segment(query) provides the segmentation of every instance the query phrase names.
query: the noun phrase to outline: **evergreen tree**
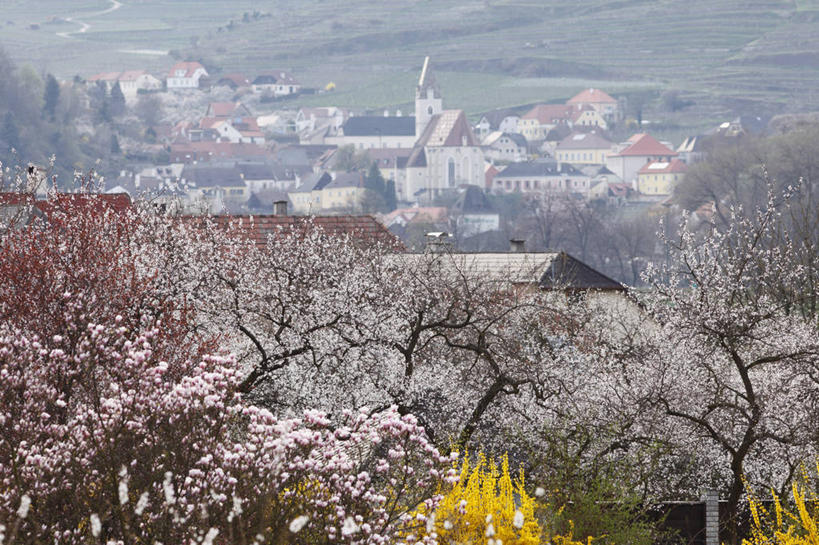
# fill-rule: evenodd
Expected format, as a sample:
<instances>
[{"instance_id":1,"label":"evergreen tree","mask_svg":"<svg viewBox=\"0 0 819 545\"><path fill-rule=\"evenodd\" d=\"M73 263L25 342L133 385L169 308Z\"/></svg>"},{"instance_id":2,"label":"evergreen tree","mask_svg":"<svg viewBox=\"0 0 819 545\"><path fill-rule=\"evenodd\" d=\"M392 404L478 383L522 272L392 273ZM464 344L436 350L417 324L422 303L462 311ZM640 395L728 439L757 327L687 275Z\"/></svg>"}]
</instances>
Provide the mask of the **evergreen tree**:
<instances>
[{"instance_id":1,"label":"evergreen tree","mask_svg":"<svg viewBox=\"0 0 819 545\"><path fill-rule=\"evenodd\" d=\"M114 117L118 117L125 113L126 109L126 104L125 97L121 89L119 82L118 82L112 87L110 96L111 114Z\"/></svg>"},{"instance_id":2,"label":"evergreen tree","mask_svg":"<svg viewBox=\"0 0 819 545\"><path fill-rule=\"evenodd\" d=\"M116 134L112 134L111 137L111 144L110 149L112 154L119 154L121 153L121 149L119 143L118 144L118 139Z\"/></svg>"},{"instance_id":3,"label":"evergreen tree","mask_svg":"<svg viewBox=\"0 0 819 545\"><path fill-rule=\"evenodd\" d=\"M57 106L59 101L60 93L60 87L55 77L51 73L47 76L44 97L44 113L50 121L54 121Z\"/></svg>"},{"instance_id":4,"label":"evergreen tree","mask_svg":"<svg viewBox=\"0 0 819 545\"><path fill-rule=\"evenodd\" d=\"M384 197L385 205L385 212L391 212L397 208L397 198L395 184L394 180L391 179L386 182L385 187Z\"/></svg>"}]
</instances>

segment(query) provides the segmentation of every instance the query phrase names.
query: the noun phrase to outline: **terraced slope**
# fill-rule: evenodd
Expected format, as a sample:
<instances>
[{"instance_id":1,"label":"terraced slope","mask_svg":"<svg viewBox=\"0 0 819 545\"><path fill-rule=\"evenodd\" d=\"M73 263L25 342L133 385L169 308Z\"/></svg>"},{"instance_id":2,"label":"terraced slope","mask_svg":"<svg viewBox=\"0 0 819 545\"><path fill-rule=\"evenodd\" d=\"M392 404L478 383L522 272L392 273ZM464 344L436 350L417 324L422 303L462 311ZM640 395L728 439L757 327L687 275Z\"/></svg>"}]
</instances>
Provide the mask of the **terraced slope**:
<instances>
[{"instance_id":1,"label":"terraced slope","mask_svg":"<svg viewBox=\"0 0 819 545\"><path fill-rule=\"evenodd\" d=\"M117 69L146 68L163 72L174 60L162 53L173 50L202 57L213 66L250 72L281 67L294 70L307 85L321 86L333 80L338 92L303 100L311 104L331 102L346 106L394 107L409 104L412 81L424 55L432 55L444 86L447 103L464 107L473 113L495 107L566 98L583 86L597 85L614 94L643 89L677 89L696 102L692 112L717 119L741 111L819 110L819 0L583 0L405 0L399 3L374 0L278 0L121 0L121 8L97 15L111 4L110 0L5 0L0 3L0 42L15 59L64 76ZM89 25L82 34L59 35L78 28L77 20Z\"/></svg>"}]
</instances>

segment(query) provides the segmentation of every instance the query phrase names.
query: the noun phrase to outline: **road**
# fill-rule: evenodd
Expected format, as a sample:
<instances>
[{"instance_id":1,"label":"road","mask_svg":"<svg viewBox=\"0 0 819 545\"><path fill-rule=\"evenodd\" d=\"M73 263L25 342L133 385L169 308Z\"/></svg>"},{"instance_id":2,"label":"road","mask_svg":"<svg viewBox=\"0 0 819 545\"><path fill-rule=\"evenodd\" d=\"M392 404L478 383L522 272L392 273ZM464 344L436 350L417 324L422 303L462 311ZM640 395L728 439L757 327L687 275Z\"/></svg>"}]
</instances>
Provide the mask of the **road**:
<instances>
[{"instance_id":1,"label":"road","mask_svg":"<svg viewBox=\"0 0 819 545\"><path fill-rule=\"evenodd\" d=\"M59 36L65 38L70 38L77 34L82 34L87 32L91 25L74 17L67 17L64 21L80 25L80 29L72 31L62 32L55 33ZM119 0L108 0L111 4L111 6L103 10L83 15L83 18L95 17L107 14L117 10L123 5Z\"/></svg>"}]
</instances>

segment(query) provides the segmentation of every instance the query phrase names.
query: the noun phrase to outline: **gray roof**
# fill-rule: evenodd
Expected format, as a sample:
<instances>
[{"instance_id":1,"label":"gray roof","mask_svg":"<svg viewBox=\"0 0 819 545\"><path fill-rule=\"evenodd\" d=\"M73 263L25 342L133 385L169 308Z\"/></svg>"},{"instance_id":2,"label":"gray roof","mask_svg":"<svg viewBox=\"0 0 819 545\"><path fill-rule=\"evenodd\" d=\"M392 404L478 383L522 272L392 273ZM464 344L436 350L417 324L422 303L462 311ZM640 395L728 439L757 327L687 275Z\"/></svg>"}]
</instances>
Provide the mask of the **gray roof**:
<instances>
[{"instance_id":1,"label":"gray roof","mask_svg":"<svg viewBox=\"0 0 819 545\"><path fill-rule=\"evenodd\" d=\"M561 250L551 252L467 253L415 254L401 254L393 257L396 261L415 262L431 259L439 259L452 266L453 270L479 275L489 281L509 282L515 284L535 284L544 289L577 290L608 290L625 291L624 285L604 275Z\"/></svg>"},{"instance_id":2,"label":"gray roof","mask_svg":"<svg viewBox=\"0 0 819 545\"><path fill-rule=\"evenodd\" d=\"M415 117L358 116L349 118L343 126L343 134L346 136L415 136Z\"/></svg>"},{"instance_id":3,"label":"gray roof","mask_svg":"<svg viewBox=\"0 0 819 545\"><path fill-rule=\"evenodd\" d=\"M245 183L238 168L232 167L194 166L188 165L183 170L181 176L185 183L193 185L198 188L209 187L231 187L244 186Z\"/></svg>"},{"instance_id":4,"label":"gray roof","mask_svg":"<svg viewBox=\"0 0 819 545\"><path fill-rule=\"evenodd\" d=\"M529 162L513 163L509 165L495 177L497 178L536 177L542 177L562 175L575 176L582 176L581 172L571 165L567 163L559 163L552 161L531 161Z\"/></svg>"},{"instance_id":5,"label":"gray roof","mask_svg":"<svg viewBox=\"0 0 819 545\"><path fill-rule=\"evenodd\" d=\"M582 132L576 132L571 134L559 142L557 146L558 150L583 149L610 149L613 145L613 143L597 134L590 132L586 133Z\"/></svg>"},{"instance_id":6,"label":"gray roof","mask_svg":"<svg viewBox=\"0 0 819 545\"><path fill-rule=\"evenodd\" d=\"M322 172L318 173L311 173L304 177L301 184L297 189L292 191L297 193L308 192L315 190L320 190L327 186L332 180L331 176L326 172Z\"/></svg>"},{"instance_id":7,"label":"gray roof","mask_svg":"<svg viewBox=\"0 0 819 545\"><path fill-rule=\"evenodd\" d=\"M332 181L323 187L328 188L362 187L363 187L364 183L362 174L355 172L351 173L345 172L338 172Z\"/></svg>"}]
</instances>

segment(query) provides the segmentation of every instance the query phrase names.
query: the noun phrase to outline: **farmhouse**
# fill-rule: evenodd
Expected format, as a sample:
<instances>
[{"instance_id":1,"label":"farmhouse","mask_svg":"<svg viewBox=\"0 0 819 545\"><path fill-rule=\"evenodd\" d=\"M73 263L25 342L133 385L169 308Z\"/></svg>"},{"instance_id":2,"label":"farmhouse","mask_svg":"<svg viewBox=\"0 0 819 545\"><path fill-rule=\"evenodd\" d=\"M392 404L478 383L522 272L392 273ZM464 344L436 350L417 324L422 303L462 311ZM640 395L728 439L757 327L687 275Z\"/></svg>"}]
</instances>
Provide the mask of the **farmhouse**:
<instances>
[{"instance_id":1,"label":"farmhouse","mask_svg":"<svg viewBox=\"0 0 819 545\"><path fill-rule=\"evenodd\" d=\"M209 75L205 68L199 62L181 62L174 65L170 70L167 76L166 85L168 90L198 89L202 78Z\"/></svg>"}]
</instances>

